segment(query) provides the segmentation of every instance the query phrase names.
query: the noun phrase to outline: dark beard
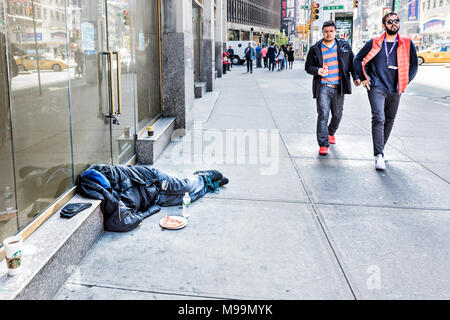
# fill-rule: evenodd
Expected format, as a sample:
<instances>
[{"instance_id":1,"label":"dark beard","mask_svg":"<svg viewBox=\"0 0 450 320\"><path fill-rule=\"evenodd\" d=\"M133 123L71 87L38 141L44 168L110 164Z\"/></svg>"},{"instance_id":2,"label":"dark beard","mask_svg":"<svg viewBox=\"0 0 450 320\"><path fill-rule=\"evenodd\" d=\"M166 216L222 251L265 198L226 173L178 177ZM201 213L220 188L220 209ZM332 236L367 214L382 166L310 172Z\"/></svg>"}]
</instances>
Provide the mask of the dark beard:
<instances>
[{"instance_id":1,"label":"dark beard","mask_svg":"<svg viewBox=\"0 0 450 320\"><path fill-rule=\"evenodd\" d=\"M395 35L399 32L400 28L399 28L395 31L393 31L388 28L386 28L386 31L388 35Z\"/></svg>"}]
</instances>

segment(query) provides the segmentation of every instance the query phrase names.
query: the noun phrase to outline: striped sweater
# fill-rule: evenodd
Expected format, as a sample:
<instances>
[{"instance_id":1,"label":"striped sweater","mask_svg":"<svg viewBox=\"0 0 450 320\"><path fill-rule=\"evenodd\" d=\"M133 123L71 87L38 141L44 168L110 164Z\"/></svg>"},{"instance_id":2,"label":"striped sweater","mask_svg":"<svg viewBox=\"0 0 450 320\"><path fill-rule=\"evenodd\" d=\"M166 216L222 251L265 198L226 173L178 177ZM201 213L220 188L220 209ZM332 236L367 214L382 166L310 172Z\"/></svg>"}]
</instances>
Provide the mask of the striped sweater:
<instances>
[{"instance_id":1,"label":"striped sweater","mask_svg":"<svg viewBox=\"0 0 450 320\"><path fill-rule=\"evenodd\" d=\"M328 47L322 42L321 48L322 52L323 62L323 67L328 67L328 75L321 78L321 83L338 85L340 82L339 69L339 65L337 51L337 42L335 41L332 47Z\"/></svg>"}]
</instances>

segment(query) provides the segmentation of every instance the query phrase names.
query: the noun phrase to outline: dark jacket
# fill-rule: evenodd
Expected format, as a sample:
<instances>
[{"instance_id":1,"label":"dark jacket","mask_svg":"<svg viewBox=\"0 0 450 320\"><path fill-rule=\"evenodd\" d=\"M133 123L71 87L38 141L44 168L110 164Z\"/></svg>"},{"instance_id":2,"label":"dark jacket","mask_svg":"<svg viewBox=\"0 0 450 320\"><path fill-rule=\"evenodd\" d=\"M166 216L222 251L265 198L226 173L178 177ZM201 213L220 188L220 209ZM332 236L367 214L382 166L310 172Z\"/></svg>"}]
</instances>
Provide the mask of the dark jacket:
<instances>
[{"instance_id":1,"label":"dark jacket","mask_svg":"<svg viewBox=\"0 0 450 320\"><path fill-rule=\"evenodd\" d=\"M275 46L270 46L268 49L267 53L267 57L270 58L275 59L275 58L277 54L277 50Z\"/></svg>"},{"instance_id":2,"label":"dark jacket","mask_svg":"<svg viewBox=\"0 0 450 320\"><path fill-rule=\"evenodd\" d=\"M94 170L102 174L109 181L111 188L105 188L96 180L82 174L79 179L77 192L85 197L95 199L102 200L101 208L104 215L104 226L106 231L125 232L130 231L136 227L147 217L161 210L160 206L157 204L160 190L160 183L158 179L157 170L147 166L137 166L133 167L125 166L93 165L87 170Z\"/></svg>"},{"instance_id":3,"label":"dark jacket","mask_svg":"<svg viewBox=\"0 0 450 320\"><path fill-rule=\"evenodd\" d=\"M251 61L255 60L256 52L255 54L255 49L252 47L247 47L246 49L245 47L244 53L245 57L247 60L251 60ZM248 57L247 54L249 52L250 50L250 53Z\"/></svg>"},{"instance_id":4,"label":"dark jacket","mask_svg":"<svg viewBox=\"0 0 450 320\"><path fill-rule=\"evenodd\" d=\"M181 205L186 191L190 196L192 202L196 201L212 190L206 184L204 178L197 176L197 182L191 182L190 178L182 179L167 174L150 166L144 165L127 166L123 165L93 165L79 177L77 193L88 198L102 200L101 207L104 217L104 226L106 231L126 232L135 228L146 218L155 213L160 211L162 207L177 206Z\"/></svg>"},{"instance_id":5,"label":"dark jacket","mask_svg":"<svg viewBox=\"0 0 450 320\"><path fill-rule=\"evenodd\" d=\"M336 39L337 43L337 49L339 65L340 87L339 85L340 95L348 94L352 94L352 84L351 82L350 75L351 73L354 80L356 77L353 66L354 55L351 47L347 41L339 39ZM310 48L305 65L306 72L314 76L312 88L313 92L313 98L317 98L318 93L322 77L318 75L318 70L323 67L323 61L321 47L323 40L323 38Z\"/></svg>"}]
</instances>

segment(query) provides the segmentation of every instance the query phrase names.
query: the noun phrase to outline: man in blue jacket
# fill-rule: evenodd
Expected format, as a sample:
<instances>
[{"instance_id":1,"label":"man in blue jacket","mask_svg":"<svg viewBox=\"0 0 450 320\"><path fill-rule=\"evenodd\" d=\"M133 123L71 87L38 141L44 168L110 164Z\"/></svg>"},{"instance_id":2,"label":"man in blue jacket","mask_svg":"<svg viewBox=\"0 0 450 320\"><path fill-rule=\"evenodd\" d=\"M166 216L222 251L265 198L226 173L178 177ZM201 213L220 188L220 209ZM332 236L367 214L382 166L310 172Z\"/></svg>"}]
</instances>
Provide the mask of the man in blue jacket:
<instances>
[{"instance_id":1,"label":"man in blue jacket","mask_svg":"<svg viewBox=\"0 0 450 320\"><path fill-rule=\"evenodd\" d=\"M253 62L255 59L256 53L254 48L252 47L250 42L249 42L247 47L244 52L245 57L247 62L247 74L248 72L252 73L253 71Z\"/></svg>"},{"instance_id":2,"label":"man in blue jacket","mask_svg":"<svg viewBox=\"0 0 450 320\"><path fill-rule=\"evenodd\" d=\"M261 52L262 48L260 45L259 43L255 49L256 55L256 68L262 68L262 56Z\"/></svg>"}]
</instances>

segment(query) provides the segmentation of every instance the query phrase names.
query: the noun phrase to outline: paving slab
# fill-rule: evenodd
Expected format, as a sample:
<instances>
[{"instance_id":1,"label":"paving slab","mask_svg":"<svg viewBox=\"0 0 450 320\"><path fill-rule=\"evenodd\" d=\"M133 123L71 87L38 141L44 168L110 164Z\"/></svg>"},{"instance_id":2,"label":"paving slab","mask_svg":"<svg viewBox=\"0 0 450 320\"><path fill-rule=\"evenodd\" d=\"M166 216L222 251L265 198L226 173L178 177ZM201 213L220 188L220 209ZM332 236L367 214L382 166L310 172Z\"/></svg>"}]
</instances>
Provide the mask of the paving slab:
<instances>
[{"instance_id":1,"label":"paving slab","mask_svg":"<svg viewBox=\"0 0 450 320\"><path fill-rule=\"evenodd\" d=\"M216 117L223 115L231 115L236 117L245 116L253 116L257 115L258 117L261 116L265 118L269 118L270 116L269 110L268 110L265 105L263 100L260 104L256 103L248 104L242 105L244 104L230 104L223 102L217 104L215 110L214 108L213 116Z\"/></svg>"},{"instance_id":2,"label":"paving slab","mask_svg":"<svg viewBox=\"0 0 450 320\"><path fill-rule=\"evenodd\" d=\"M420 162L443 163L450 164L450 139L433 138L423 137L407 138L409 137L396 137L396 139L390 139L389 143L396 148L409 156L415 160Z\"/></svg>"},{"instance_id":3,"label":"paving slab","mask_svg":"<svg viewBox=\"0 0 450 320\"><path fill-rule=\"evenodd\" d=\"M70 283L66 283L59 291L53 300L105 300L105 297L108 297L108 300L213 300L216 298L208 297L204 297L192 295L176 295L168 293L161 293L149 292L134 290L131 288L113 288L88 286Z\"/></svg>"},{"instance_id":4,"label":"paving slab","mask_svg":"<svg viewBox=\"0 0 450 320\"><path fill-rule=\"evenodd\" d=\"M296 171L291 159L287 158L272 159L273 162L267 165L237 164L218 164L194 163L190 165L182 164L174 164L160 158L155 163L155 167L167 173L180 177L186 177L192 175L196 170L214 169L218 170L224 174L230 181L226 188L222 189L219 194L209 194L210 197L222 198L276 201L309 202L307 195L296 173Z\"/></svg>"},{"instance_id":5,"label":"paving slab","mask_svg":"<svg viewBox=\"0 0 450 320\"><path fill-rule=\"evenodd\" d=\"M315 203L319 202L329 204L342 204L420 208L437 208L446 209L450 208L450 186L447 182L432 174L418 163L389 161L385 171L376 171L374 165L374 161L345 160L329 159L294 159L310 196Z\"/></svg>"},{"instance_id":6,"label":"paving slab","mask_svg":"<svg viewBox=\"0 0 450 320\"><path fill-rule=\"evenodd\" d=\"M149 217L135 230L127 234L105 233L79 266L79 270L69 278L68 283L100 286L132 288L136 290L205 296L223 298L252 299L353 299L352 295L325 239L319 228L310 205L211 199L204 198L193 204L189 226L179 231L162 231L158 223L164 214L181 214L181 209L175 207L163 209L162 213Z\"/></svg>"},{"instance_id":7,"label":"paving slab","mask_svg":"<svg viewBox=\"0 0 450 320\"><path fill-rule=\"evenodd\" d=\"M283 138L289 152L292 157L311 158L326 160L327 159L344 159L367 160L373 160L373 145L371 136L363 135L346 135L336 134L336 145L330 145L328 156L324 157L318 154L319 148L316 136L311 134L282 133ZM412 160L388 144L385 149L385 154L388 161L410 161Z\"/></svg>"},{"instance_id":8,"label":"paving slab","mask_svg":"<svg viewBox=\"0 0 450 320\"><path fill-rule=\"evenodd\" d=\"M441 177L443 179L447 181L447 183L450 183L450 164L442 163L420 163L424 166L429 169L437 175Z\"/></svg>"},{"instance_id":9,"label":"paving slab","mask_svg":"<svg viewBox=\"0 0 450 320\"><path fill-rule=\"evenodd\" d=\"M448 260L450 253L450 211L418 210L409 210L393 208L378 208L318 205L318 210L332 240L332 244L339 258L348 279L355 293L357 299L450 299L450 267Z\"/></svg>"},{"instance_id":10,"label":"paving slab","mask_svg":"<svg viewBox=\"0 0 450 320\"><path fill-rule=\"evenodd\" d=\"M167 161L169 160L173 163L177 162L176 160L186 157L192 159L194 154L199 155L203 155L203 158L212 157L217 154L220 159L224 159L226 154L233 159L240 155L255 156L259 158L272 157L289 157L287 150L282 139L277 129L266 130L250 129L203 129L203 125L191 130L187 131L186 136L173 138L171 142L167 147L161 157Z\"/></svg>"},{"instance_id":11,"label":"paving slab","mask_svg":"<svg viewBox=\"0 0 450 320\"><path fill-rule=\"evenodd\" d=\"M280 130L284 135L284 133L311 134L315 135L317 127L317 113L311 113L299 112L297 113L291 112L288 114L274 114L274 119L277 126ZM344 118L341 123L336 135L349 135L366 136L370 135L370 132L358 125L356 125L354 121L348 118Z\"/></svg>"},{"instance_id":12,"label":"paving slab","mask_svg":"<svg viewBox=\"0 0 450 320\"><path fill-rule=\"evenodd\" d=\"M256 117L253 115L244 115L237 117L234 115L224 115L216 116L213 114L210 119L205 125L205 129L276 129L275 123L273 122L272 118L268 116L264 117Z\"/></svg>"}]
</instances>

